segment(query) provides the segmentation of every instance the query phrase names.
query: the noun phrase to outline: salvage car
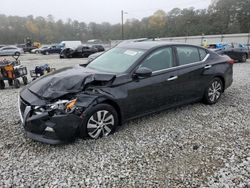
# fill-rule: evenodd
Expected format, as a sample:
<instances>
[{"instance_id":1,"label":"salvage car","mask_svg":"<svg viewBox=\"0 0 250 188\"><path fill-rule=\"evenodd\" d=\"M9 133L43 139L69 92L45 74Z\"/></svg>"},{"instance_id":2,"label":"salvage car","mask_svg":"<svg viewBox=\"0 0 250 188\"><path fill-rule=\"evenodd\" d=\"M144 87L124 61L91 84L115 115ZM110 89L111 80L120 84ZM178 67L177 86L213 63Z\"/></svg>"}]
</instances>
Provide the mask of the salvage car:
<instances>
[{"instance_id":1,"label":"salvage car","mask_svg":"<svg viewBox=\"0 0 250 188\"><path fill-rule=\"evenodd\" d=\"M105 51L105 48L101 45L96 44L91 46L92 48L96 48L97 50L97 52L101 52Z\"/></svg>"},{"instance_id":2,"label":"salvage car","mask_svg":"<svg viewBox=\"0 0 250 188\"><path fill-rule=\"evenodd\" d=\"M230 44L225 44L219 43L215 45L217 46L209 45L210 50L211 48L217 53L223 55L227 55L231 58L236 61L242 62L246 62L246 61L248 58L249 52L246 46L245 46L241 44L234 43Z\"/></svg>"},{"instance_id":3,"label":"salvage car","mask_svg":"<svg viewBox=\"0 0 250 188\"><path fill-rule=\"evenodd\" d=\"M99 52L95 53L89 56L88 58L88 62L90 62L97 58L99 56L103 54L105 52Z\"/></svg>"},{"instance_id":4,"label":"salvage car","mask_svg":"<svg viewBox=\"0 0 250 188\"><path fill-rule=\"evenodd\" d=\"M129 120L160 111L173 107L200 101L211 105L217 103L223 93L232 83L233 65L234 61L227 56L222 56L201 47L184 44L179 44L164 42L142 42L138 43L131 43L121 44L104 53L88 64L65 68L56 71L48 74L32 82L20 91L19 102L19 111L23 127L27 137L43 142L53 144L63 143L72 141L77 137L97 139L112 134L118 126Z\"/></svg>"},{"instance_id":5,"label":"salvage car","mask_svg":"<svg viewBox=\"0 0 250 188\"><path fill-rule=\"evenodd\" d=\"M88 57L88 56L97 52L99 51L97 49L93 47L86 46L80 45L82 46L79 46L75 49L70 48L66 48L62 50L59 57L62 58L81 58Z\"/></svg>"}]
</instances>

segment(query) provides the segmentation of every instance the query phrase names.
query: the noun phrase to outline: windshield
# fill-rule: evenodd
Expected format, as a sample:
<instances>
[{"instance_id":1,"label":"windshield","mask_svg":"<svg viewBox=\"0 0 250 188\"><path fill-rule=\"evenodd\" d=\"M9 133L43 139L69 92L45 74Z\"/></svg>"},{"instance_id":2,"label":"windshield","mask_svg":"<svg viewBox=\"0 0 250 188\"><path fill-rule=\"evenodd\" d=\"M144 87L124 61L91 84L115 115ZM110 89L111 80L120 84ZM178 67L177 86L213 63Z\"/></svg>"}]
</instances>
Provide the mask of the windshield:
<instances>
[{"instance_id":1,"label":"windshield","mask_svg":"<svg viewBox=\"0 0 250 188\"><path fill-rule=\"evenodd\" d=\"M121 73L122 73L129 69L134 63L137 60L143 55L145 51L136 49L135 49L114 48L113 48L91 62L87 67L88 68L97 70L102 72Z\"/></svg>"}]
</instances>

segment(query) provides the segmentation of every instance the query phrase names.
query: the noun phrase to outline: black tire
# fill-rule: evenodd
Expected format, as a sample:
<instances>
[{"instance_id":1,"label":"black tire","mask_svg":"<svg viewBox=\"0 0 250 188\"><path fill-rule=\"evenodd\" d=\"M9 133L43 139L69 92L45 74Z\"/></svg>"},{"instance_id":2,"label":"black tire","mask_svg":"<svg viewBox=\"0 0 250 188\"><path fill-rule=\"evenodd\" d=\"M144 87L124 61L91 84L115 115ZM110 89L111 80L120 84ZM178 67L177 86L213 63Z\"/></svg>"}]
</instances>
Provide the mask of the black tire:
<instances>
[{"instance_id":1,"label":"black tire","mask_svg":"<svg viewBox=\"0 0 250 188\"><path fill-rule=\"evenodd\" d=\"M93 107L86 112L84 112L84 118L82 124L80 128L80 136L84 138L88 138L95 139L101 138L101 137L110 135L110 134L114 133L118 125L119 120L118 119L118 115L115 109L111 105L107 104L97 104L97 105ZM97 115L98 111L99 112L103 114L103 119L101 124L97 125L100 127L90 128L89 125L91 125L91 121L93 123L91 119L92 117L95 118L95 117L98 118ZM103 122L107 122L109 121L105 121L104 118L109 119L112 115L111 121L105 126L103 123ZM107 127L108 127L110 131L107 135L107 133L105 133ZM98 131L102 131L99 134L99 136L96 136ZM92 134L92 133L96 131L96 134ZM105 112L108 112L106 115ZM111 123L110 122L113 122L113 124Z\"/></svg>"},{"instance_id":2,"label":"black tire","mask_svg":"<svg viewBox=\"0 0 250 188\"><path fill-rule=\"evenodd\" d=\"M14 87L16 88L20 88L20 81L17 79L15 79L14 82Z\"/></svg>"},{"instance_id":3,"label":"black tire","mask_svg":"<svg viewBox=\"0 0 250 188\"><path fill-rule=\"evenodd\" d=\"M49 55L49 52L47 51L46 50L45 55Z\"/></svg>"},{"instance_id":4,"label":"black tire","mask_svg":"<svg viewBox=\"0 0 250 188\"><path fill-rule=\"evenodd\" d=\"M4 80L0 80L0 89L4 89L5 87L5 85Z\"/></svg>"},{"instance_id":5,"label":"black tire","mask_svg":"<svg viewBox=\"0 0 250 188\"><path fill-rule=\"evenodd\" d=\"M20 52L15 52L14 56L15 55L16 56L20 56Z\"/></svg>"},{"instance_id":6,"label":"black tire","mask_svg":"<svg viewBox=\"0 0 250 188\"><path fill-rule=\"evenodd\" d=\"M13 80L12 79L8 79L8 82L9 86L13 86Z\"/></svg>"},{"instance_id":7,"label":"black tire","mask_svg":"<svg viewBox=\"0 0 250 188\"><path fill-rule=\"evenodd\" d=\"M217 77L210 81L210 82L205 91L203 100L205 104L207 104L211 105L217 103L221 96L223 92L223 84L221 79Z\"/></svg>"},{"instance_id":8,"label":"black tire","mask_svg":"<svg viewBox=\"0 0 250 188\"><path fill-rule=\"evenodd\" d=\"M247 60L247 54L242 54L241 58L240 59L241 62L246 62Z\"/></svg>"},{"instance_id":9,"label":"black tire","mask_svg":"<svg viewBox=\"0 0 250 188\"><path fill-rule=\"evenodd\" d=\"M28 78L25 76L22 77L22 78L24 85L27 85L28 83Z\"/></svg>"},{"instance_id":10,"label":"black tire","mask_svg":"<svg viewBox=\"0 0 250 188\"><path fill-rule=\"evenodd\" d=\"M39 54L39 51L37 50L36 49L35 54Z\"/></svg>"}]
</instances>

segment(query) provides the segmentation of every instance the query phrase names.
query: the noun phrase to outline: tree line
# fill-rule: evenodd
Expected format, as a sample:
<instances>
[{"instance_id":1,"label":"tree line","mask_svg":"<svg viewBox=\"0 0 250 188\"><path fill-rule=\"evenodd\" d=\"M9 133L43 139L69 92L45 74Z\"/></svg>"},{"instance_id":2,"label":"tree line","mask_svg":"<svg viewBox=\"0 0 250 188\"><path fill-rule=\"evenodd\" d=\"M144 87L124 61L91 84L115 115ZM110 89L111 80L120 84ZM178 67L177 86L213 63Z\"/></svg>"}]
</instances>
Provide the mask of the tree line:
<instances>
[{"instance_id":1,"label":"tree line","mask_svg":"<svg viewBox=\"0 0 250 188\"><path fill-rule=\"evenodd\" d=\"M219 34L242 33L246 33L250 32L250 0L213 0L209 7L206 9L194 9L193 7L181 9L179 8L175 8L168 12L161 10L156 11L153 15L144 18L140 20L136 19L128 19L124 24L124 39L139 38L149 38L164 37L181 36ZM44 43L52 43L67 40L77 40L86 41L90 39L99 39L103 41L117 40L121 39L121 24L111 24L107 22L104 22L100 24L92 22L87 23L69 19L67 21L55 20L51 14L46 17L35 17L31 15L26 17L12 16L7 16L0 13L0 44L12 44L23 43L25 38L28 37L33 39L33 41L38 41Z\"/></svg>"}]
</instances>

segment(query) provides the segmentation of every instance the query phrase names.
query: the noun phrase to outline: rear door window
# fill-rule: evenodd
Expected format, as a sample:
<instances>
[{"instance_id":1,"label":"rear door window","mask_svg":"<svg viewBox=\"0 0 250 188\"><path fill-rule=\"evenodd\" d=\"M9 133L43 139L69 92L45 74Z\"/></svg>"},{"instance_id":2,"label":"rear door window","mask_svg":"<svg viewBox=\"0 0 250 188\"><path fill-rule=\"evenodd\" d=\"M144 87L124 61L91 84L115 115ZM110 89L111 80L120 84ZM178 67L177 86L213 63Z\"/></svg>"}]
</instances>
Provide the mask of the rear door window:
<instances>
[{"instance_id":1,"label":"rear door window","mask_svg":"<svg viewBox=\"0 0 250 188\"><path fill-rule=\"evenodd\" d=\"M198 49L198 48L190 46L178 46L176 47L177 51L177 54L179 62L179 65L184 65L196 62L199 62L200 60L200 55Z\"/></svg>"}]
</instances>

